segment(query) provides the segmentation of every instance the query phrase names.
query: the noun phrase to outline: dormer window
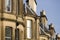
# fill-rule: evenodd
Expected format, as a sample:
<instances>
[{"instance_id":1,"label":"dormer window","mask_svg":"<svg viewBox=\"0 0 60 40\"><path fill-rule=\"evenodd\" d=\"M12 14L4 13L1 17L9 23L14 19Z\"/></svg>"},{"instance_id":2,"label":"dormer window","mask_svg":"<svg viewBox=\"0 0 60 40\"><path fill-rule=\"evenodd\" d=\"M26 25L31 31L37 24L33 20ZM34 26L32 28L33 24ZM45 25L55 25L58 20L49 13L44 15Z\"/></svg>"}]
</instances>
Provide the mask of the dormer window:
<instances>
[{"instance_id":1,"label":"dormer window","mask_svg":"<svg viewBox=\"0 0 60 40\"><path fill-rule=\"evenodd\" d=\"M11 0L5 0L5 11L7 12L11 12Z\"/></svg>"},{"instance_id":2,"label":"dormer window","mask_svg":"<svg viewBox=\"0 0 60 40\"><path fill-rule=\"evenodd\" d=\"M42 22L40 25L43 30L44 28L44 24Z\"/></svg>"}]
</instances>

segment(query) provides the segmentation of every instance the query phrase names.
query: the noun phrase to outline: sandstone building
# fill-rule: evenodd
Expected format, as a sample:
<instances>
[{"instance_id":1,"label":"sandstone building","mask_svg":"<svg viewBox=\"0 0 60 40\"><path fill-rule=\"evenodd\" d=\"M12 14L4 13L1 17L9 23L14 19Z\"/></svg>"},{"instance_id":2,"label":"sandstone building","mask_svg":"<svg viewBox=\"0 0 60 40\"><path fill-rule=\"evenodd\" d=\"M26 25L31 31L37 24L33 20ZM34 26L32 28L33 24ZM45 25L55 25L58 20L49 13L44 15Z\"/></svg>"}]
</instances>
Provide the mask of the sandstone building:
<instances>
[{"instance_id":1,"label":"sandstone building","mask_svg":"<svg viewBox=\"0 0 60 40\"><path fill-rule=\"evenodd\" d=\"M26 4L23 3L23 0L0 0L0 40L60 40L60 36L54 34L56 33L54 27L52 23L48 26L47 24L49 24L47 22L48 20L46 16L46 14L45 10L43 10L40 12L40 16L37 15L36 10L37 3L36 0L26 0ZM47 28L48 27L50 28Z\"/></svg>"}]
</instances>

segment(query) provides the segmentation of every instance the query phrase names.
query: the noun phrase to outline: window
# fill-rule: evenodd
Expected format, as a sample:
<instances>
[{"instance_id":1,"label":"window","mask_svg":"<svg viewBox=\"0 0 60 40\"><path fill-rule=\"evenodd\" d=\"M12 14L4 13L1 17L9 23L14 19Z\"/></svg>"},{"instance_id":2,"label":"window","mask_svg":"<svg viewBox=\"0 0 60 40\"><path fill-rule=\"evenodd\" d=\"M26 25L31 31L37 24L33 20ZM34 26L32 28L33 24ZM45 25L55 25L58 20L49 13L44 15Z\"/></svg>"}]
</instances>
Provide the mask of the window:
<instances>
[{"instance_id":1,"label":"window","mask_svg":"<svg viewBox=\"0 0 60 40\"><path fill-rule=\"evenodd\" d=\"M40 25L43 30L44 28L44 24L42 22Z\"/></svg>"},{"instance_id":2,"label":"window","mask_svg":"<svg viewBox=\"0 0 60 40\"><path fill-rule=\"evenodd\" d=\"M40 29L40 34L45 34L43 31L43 29Z\"/></svg>"},{"instance_id":3,"label":"window","mask_svg":"<svg viewBox=\"0 0 60 40\"><path fill-rule=\"evenodd\" d=\"M11 12L11 0L5 0L5 11L7 12Z\"/></svg>"},{"instance_id":4,"label":"window","mask_svg":"<svg viewBox=\"0 0 60 40\"><path fill-rule=\"evenodd\" d=\"M31 20L27 20L27 38L30 39L31 37L31 25L32 27L31 23L32 21Z\"/></svg>"},{"instance_id":5,"label":"window","mask_svg":"<svg viewBox=\"0 0 60 40\"><path fill-rule=\"evenodd\" d=\"M12 40L12 28L10 27L6 27L5 30L5 40Z\"/></svg>"},{"instance_id":6,"label":"window","mask_svg":"<svg viewBox=\"0 0 60 40\"><path fill-rule=\"evenodd\" d=\"M19 29L16 29L15 32L15 40L19 40Z\"/></svg>"},{"instance_id":7,"label":"window","mask_svg":"<svg viewBox=\"0 0 60 40\"><path fill-rule=\"evenodd\" d=\"M42 22L40 25L40 34L45 34L44 25Z\"/></svg>"}]
</instances>

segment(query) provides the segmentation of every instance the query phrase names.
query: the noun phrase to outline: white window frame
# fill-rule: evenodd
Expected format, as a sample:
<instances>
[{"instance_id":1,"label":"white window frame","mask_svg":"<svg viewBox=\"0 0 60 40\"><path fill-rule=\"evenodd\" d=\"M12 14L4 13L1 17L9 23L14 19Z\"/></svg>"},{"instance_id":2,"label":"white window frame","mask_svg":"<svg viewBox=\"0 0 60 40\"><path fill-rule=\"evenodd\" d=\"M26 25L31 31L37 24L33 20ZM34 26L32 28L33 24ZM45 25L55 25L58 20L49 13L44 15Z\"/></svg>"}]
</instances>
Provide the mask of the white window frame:
<instances>
[{"instance_id":1,"label":"white window frame","mask_svg":"<svg viewBox=\"0 0 60 40\"><path fill-rule=\"evenodd\" d=\"M5 11L7 12L11 12L12 7L11 9L12 5L11 4L11 0L10 1L10 6L9 4L9 0L5 0ZM7 6L9 5L10 11L7 10Z\"/></svg>"},{"instance_id":2,"label":"white window frame","mask_svg":"<svg viewBox=\"0 0 60 40\"><path fill-rule=\"evenodd\" d=\"M31 20L27 20L27 38L30 39L31 39L31 29L32 23L31 25L32 21Z\"/></svg>"}]
</instances>

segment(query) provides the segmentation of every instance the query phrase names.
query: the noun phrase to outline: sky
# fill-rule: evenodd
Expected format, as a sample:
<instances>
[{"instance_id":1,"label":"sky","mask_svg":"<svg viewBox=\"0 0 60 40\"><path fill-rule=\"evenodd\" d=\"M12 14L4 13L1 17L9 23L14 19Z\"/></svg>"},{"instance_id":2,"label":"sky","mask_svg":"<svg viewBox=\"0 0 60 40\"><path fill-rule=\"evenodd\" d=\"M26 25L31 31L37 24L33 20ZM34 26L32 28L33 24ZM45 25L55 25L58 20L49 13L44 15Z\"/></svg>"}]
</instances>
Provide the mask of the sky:
<instances>
[{"instance_id":1,"label":"sky","mask_svg":"<svg viewBox=\"0 0 60 40\"><path fill-rule=\"evenodd\" d=\"M51 22L52 24L53 22L56 33L60 33L60 0L36 0L37 2L37 14L40 15L40 11L45 10L46 11L46 15L48 19L48 26Z\"/></svg>"},{"instance_id":2,"label":"sky","mask_svg":"<svg viewBox=\"0 0 60 40\"><path fill-rule=\"evenodd\" d=\"M36 0L37 2L37 14L40 15L40 11L45 10L46 11L46 15L48 19L48 26L51 22L52 24L53 22L56 33L60 33L60 0ZM24 1L25 1L26 0L24 0Z\"/></svg>"}]
</instances>

